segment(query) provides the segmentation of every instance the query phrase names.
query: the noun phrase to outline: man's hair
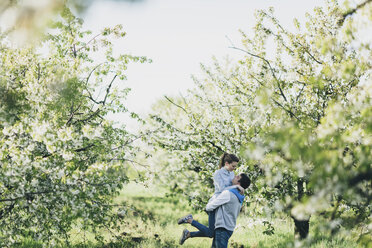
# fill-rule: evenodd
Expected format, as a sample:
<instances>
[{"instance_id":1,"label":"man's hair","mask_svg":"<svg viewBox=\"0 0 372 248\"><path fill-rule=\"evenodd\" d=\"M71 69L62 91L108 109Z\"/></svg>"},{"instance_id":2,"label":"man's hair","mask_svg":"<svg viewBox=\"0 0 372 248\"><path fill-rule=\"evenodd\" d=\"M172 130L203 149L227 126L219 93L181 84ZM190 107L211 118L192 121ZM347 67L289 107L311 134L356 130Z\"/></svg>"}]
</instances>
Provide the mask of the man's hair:
<instances>
[{"instance_id":1,"label":"man's hair","mask_svg":"<svg viewBox=\"0 0 372 248\"><path fill-rule=\"evenodd\" d=\"M250 178L244 173L240 174L241 177L239 181L237 181L241 184L239 185L244 188L245 189L246 189L250 186L251 182Z\"/></svg>"}]
</instances>

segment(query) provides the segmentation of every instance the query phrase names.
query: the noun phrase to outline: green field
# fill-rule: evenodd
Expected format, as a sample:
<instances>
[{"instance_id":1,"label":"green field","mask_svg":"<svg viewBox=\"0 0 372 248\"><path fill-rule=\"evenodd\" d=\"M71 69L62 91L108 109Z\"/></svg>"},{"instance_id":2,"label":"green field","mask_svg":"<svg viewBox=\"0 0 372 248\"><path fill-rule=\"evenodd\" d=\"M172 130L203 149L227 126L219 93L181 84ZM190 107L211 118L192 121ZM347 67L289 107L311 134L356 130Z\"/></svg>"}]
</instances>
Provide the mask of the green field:
<instances>
[{"instance_id":1,"label":"green field","mask_svg":"<svg viewBox=\"0 0 372 248\"><path fill-rule=\"evenodd\" d=\"M178 243L181 232L185 227L192 231L196 229L189 225L178 225L176 220L180 217L189 213L193 213L195 219L207 225L207 215L203 212L194 213L184 200L175 198L166 197L166 191L155 188L147 188L141 185L134 184L130 184L125 187L120 196L116 198L115 203L126 204L126 214L122 220L122 228L119 233L110 233L106 230L102 230L105 234L106 239L103 245L95 242L91 234L78 232L77 229L72 232L71 246L76 248L81 247L135 247L139 248L162 247L181 247ZM239 217L236 230L230 240L229 247L237 248L248 247L254 248L285 247L294 247L293 242L293 224L291 220L286 218L278 218L270 220L274 223L275 232L272 236L263 234L265 228L262 222L264 218L255 218L241 214ZM312 228L309 234L313 236L314 242L310 247L315 248L346 248L361 247L356 244L357 238L356 233L361 230L354 229L355 233L345 234L340 234L330 239L326 232L321 234L315 232ZM194 238L186 241L182 247L197 247L202 248L211 246L211 239L207 238ZM26 240L20 247L40 247L43 246L30 240ZM316 221L320 221L320 217L312 217L312 223Z\"/></svg>"},{"instance_id":2,"label":"green field","mask_svg":"<svg viewBox=\"0 0 372 248\"><path fill-rule=\"evenodd\" d=\"M122 194L116 200L117 203L123 203L128 206L126 216L123 220L122 230L119 236L122 240L118 242L113 242L111 247L174 247L178 246L179 237L183 229L195 230L195 228L189 225L179 225L176 223L178 218L189 213L194 212L192 210L183 199L165 197L166 192L153 188L146 188L140 185L130 184L124 189ZM275 230L275 234L270 236L262 233L265 229L262 223L263 218L253 218L249 216L241 215L238 220L237 227L230 241L230 247L288 247L293 246L293 224L291 220L286 218L273 220ZM350 248L357 247L356 240L352 234L345 236L338 235L332 239L327 238L326 232L322 235L316 233L316 241L310 246L316 248L341 247ZM210 247L211 243L211 239L205 238L194 238L186 241L182 247ZM203 212L193 213L194 218L207 225L207 215ZM81 237L75 236L73 243L81 241ZM313 217L312 222L319 220L319 218ZM314 235L314 230L310 235Z\"/></svg>"}]
</instances>

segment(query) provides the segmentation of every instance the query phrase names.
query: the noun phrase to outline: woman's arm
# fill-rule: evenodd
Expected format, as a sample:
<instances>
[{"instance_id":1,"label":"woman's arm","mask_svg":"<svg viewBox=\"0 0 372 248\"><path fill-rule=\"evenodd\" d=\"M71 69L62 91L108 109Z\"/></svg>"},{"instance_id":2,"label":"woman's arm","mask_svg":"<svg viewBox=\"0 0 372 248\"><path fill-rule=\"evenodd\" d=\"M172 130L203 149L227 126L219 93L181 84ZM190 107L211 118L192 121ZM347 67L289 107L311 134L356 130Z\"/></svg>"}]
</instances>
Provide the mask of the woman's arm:
<instances>
[{"instance_id":1,"label":"woman's arm","mask_svg":"<svg viewBox=\"0 0 372 248\"><path fill-rule=\"evenodd\" d=\"M228 187L227 187L223 190L229 190L235 188L237 188L239 190L240 194L244 195L244 188L239 185L233 185Z\"/></svg>"}]
</instances>

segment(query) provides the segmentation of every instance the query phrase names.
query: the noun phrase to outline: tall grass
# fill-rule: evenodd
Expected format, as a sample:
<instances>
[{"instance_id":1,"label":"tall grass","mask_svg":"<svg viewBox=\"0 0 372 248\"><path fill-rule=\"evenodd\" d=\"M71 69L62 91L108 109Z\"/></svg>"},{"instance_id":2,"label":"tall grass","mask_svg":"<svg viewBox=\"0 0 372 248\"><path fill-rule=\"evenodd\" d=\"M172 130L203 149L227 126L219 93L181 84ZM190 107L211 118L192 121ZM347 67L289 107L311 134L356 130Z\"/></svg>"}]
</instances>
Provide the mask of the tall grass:
<instances>
[{"instance_id":1,"label":"tall grass","mask_svg":"<svg viewBox=\"0 0 372 248\"><path fill-rule=\"evenodd\" d=\"M204 224L207 224L207 214L203 212L194 212L182 197L176 198L166 197L166 191L158 188L147 188L143 186L135 184L129 184L123 190L120 196L115 199L115 202L126 205L126 214L122 219L122 223L120 232L113 234L103 230L102 231L106 238L105 244L100 244L94 241L93 236L87 232L85 236L78 232L78 227L71 232L71 244L73 248L94 247L114 247L152 248L181 247L178 243L183 229L186 228L191 231L197 230L190 225L177 225L177 219L191 212L195 219ZM275 230L274 235L266 235L262 233L265 229L263 222L264 219L241 214L238 219L237 227L229 241L229 247L236 248L248 247L255 248L281 248L294 247L293 242L294 238L292 221L286 217L271 219ZM355 236L342 233L331 238L327 233L319 233L314 227L317 222L325 220L317 216L311 218L311 226L310 235L313 240L310 248L360 248L357 244ZM193 247L198 248L211 247L212 238L195 238L186 240L182 247L189 248ZM26 238L24 243L18 247L38 248L43 246L41 244Z\"/></svg>"}]
</instances>

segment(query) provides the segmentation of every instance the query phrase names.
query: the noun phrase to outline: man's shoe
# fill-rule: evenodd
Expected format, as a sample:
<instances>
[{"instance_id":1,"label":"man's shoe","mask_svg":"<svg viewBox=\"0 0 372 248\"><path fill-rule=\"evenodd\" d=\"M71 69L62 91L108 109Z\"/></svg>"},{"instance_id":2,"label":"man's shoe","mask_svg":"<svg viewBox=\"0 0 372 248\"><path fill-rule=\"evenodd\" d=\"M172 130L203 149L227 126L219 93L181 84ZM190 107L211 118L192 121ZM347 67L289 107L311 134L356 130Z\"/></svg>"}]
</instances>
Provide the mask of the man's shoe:
<instances>
[{"instance_id":1,"label":"man's shoe","mask_svg":"<svg viewBox=\"0 0 372 248\"><path fill-rule=\"evenodd\" d=\"M186 241L184 240L188 239L188 235L190 232L186 229L184 229L181 236L179 243L181 245Z\"/></svg>"},{"instance_id":2,"label":"man's shoe","mask_svg":"<svg viewBox=\"0 0 372 248\"><path fill-rule=\"evenodd\" d=\"M193 218L191 214L190 214L188 215L187 215L183 217L178 220L178 224L180 224L189 223L186 221Z\"/></svg>"}]
</instances>

